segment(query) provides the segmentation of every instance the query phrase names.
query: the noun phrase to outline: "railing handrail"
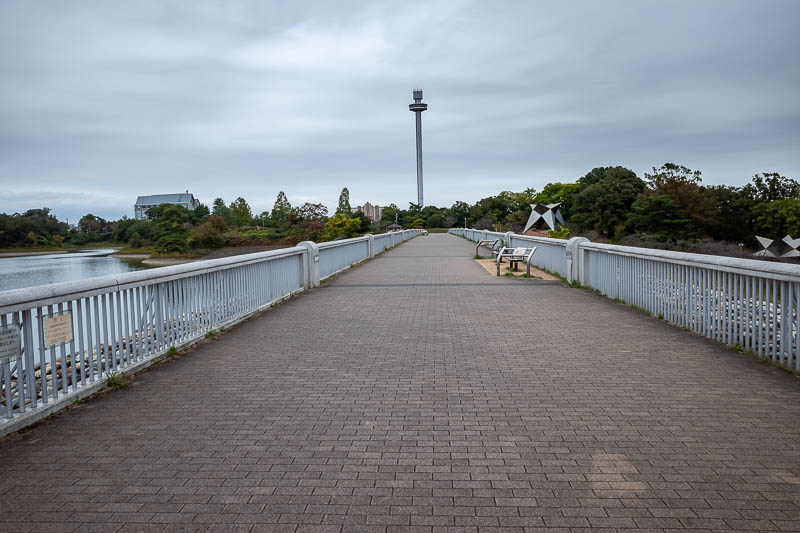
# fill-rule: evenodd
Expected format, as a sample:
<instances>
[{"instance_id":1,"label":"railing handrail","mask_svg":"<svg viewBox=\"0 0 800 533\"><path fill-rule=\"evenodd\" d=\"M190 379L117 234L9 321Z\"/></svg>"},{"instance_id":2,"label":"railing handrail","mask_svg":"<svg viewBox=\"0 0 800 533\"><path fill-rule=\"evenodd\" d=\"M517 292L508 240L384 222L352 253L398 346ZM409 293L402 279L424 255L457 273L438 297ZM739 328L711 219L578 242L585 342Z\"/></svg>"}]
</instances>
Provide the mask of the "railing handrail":
<instances>
[{"instance_id":1,"label":"railing handrail","mask_svg":"<svg viewBox=\"0 0 800 533\"><path fill-rule=\"evenodd\" d=\"M568 240L564 239L551 238L538 236L533 236L513 233L513 238L521 240L526 240L540 243L544 244L562 246L566 247Z\"/></svg>"},{"instance_id":2,"label":"railing handrail","mask_svg":"<svg viewBox=\"0 0 800 533\"><path fill-rule=\"evenodd\" d=\"M370 239L366 236L361 236L363 237L358 237L346 239L342 239L333 241L329 241L317 244L320 249L331 248L355 243L360 242L366 242Z\"/></svg>"},{"instance_id":3,"label":"railing handrail","mask_svg":"<svg viewBox=\"0 0 800 533\"><path fill-rule=\"evenodd\" d=\"M242 266L253 263L306 253L306 249L300 246L215 259L194 261L190 263L162 267L154 269L129 272L23 288L0 292L0 313L8 313L48 305L52 300L63 301L65 296L78 298L113 289L131 288L158 282L162 282L220 270Z\"/></svg>"},{"instance_id":4,"label":"railing handrail","mask_svg":"<svg viewBox=\"0 0 800 533\"><path fill-rule=\"evenodd\" d=\"M626 246L591 242L587 240L580 243L579 247L584 250L602 251L610 254L645 258L657 261L688 265L714 269L718 270L786 281L800 281L800 265L763 261L755 259L728 257L694 253ZM514 233L512 238L552 245L567 246L568 240L545 237L524 235ZM475 230L467 228L451 228L456 231L468 231L479 232L484 230ZM494 235L504 235L503 233L486 231Z\"/></svg>"},{"instance_id":5,"label":"railing handrail","mask_svg":"<svg viewBox=\"0 0 800 533\"><path fill-rule=\"evenodd\" d=\"M786 281L800 281L800 265L763 261L752 259L721 256L635 247L589 242L581 243L581 248L588 250L596 250L618 255L635 256L676 263L697 266L714 268L720 270L764 277L769 274L773 274Z\"/></svg>"},{"instance_id":6,"label":"railing handrail","mask_svg":"<svg viewBox=\"0 0 800 533\"><path fill-rule=\"evenodd\" d=\"M9 313L62 301L67 296L78 298L100 293L113 289L132 288L157 282L162 282L220 270L242 266L260 261L307 253L307 248L295 246L280 249L208 260L199 260L184 264L168 266L154 269L129 272L4 291L0 291L0 313ZM369 236L351 238L317 244L321 250L362 242L369 242ZM390 237L390 232L373 236L377 238ZM401 234L405 232L395 232Z\"/></svg>"}]
</instances>

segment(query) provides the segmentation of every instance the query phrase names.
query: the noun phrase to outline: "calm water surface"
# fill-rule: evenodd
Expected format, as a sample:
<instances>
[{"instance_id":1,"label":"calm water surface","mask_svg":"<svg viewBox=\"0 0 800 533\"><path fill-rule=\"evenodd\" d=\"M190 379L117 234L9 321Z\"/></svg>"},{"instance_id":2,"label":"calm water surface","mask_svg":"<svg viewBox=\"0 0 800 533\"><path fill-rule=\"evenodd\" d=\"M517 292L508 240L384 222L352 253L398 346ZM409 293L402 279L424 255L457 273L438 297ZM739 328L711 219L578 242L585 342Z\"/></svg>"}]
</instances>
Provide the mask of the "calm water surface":
<instances>
[{"instance_id":1,"label":"calm water surface","mask_svg":"<svg viewBox=\"0 0 800 533\"><path fill-rule=\"evenodd\" d=\"M115 274L149 268L139 260L121 259L109 256L115 249L99 249L95 250L57 254L4 258L0 258L0 291L8 290Z\"/></svg>"}]
</instances>

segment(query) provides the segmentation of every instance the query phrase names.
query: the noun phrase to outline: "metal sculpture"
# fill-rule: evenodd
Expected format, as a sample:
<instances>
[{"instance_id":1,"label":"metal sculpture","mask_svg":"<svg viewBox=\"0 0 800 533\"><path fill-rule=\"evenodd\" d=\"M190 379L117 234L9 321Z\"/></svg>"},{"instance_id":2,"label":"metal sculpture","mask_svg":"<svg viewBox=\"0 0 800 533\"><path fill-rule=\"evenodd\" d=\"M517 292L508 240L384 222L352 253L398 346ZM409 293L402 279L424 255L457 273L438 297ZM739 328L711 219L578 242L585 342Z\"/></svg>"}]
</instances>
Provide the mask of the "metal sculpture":
<instances>
[{"instance_id":1,"label":"metal sculpture","mask_svg":"<svg viewBox=\"0 0 800 533\"><path fill-rule=\"evenodd\" d=\"M540 221L543 221L552 230L556 230L556 221L564 227L566 224L560 212L561 203L556 203L554 204L531 204L532 211L527 223L522 233L526 232Z\"/></svg>"},{"instance_id":2,"label":"metal sculpture","mask_svg":"<svg viewBox=\"0 0 800 533\"><path fill-rule=\"evenodd\" d=\"M763 237L757 236L756 235L756 239L763 248L754 254L754 256L765 257L776 257L776 255L768 248L773 244L774 240Z\"/></svg>"},{"instance_id":3,"label":"metal sculpture","mask_svg":"<svg viewBox=\"0 0 800 533\"><path fill-rule=\"evenodd\" d=\"M790 250L781 256L786 258L793 257L800 257L800 251L797 249L800 248L800 238L793 239L788 234L783 238L783 242L789 246Z\"/></svg>"},{"instance_id":4,"label":"metal sculpture","mask_svg":"<svg viewBox=\"0 0 800 533\"><path fill-rule=\"evenodd\" d=\"M769 239L764 237L756 236L757 240L762 247L762 249L752 255L762 257L778 257L780 250L779 250L781 241L776 242L774 239ZM779 256L783 258L787 258L800 257L800 238L793 238L789 235L786 235L782 240L785 245L789 247L788 251Z\"/></svg>"}]
</instances>

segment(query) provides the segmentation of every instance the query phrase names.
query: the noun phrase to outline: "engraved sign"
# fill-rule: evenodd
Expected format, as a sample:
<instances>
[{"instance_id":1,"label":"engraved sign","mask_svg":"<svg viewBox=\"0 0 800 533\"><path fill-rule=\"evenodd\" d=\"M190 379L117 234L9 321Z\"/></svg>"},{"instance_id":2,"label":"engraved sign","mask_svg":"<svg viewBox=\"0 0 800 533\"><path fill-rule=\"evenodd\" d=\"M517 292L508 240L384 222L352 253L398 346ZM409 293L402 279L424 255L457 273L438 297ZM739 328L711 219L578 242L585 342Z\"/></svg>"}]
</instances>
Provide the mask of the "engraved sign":
<instances>
[{"instance_id":1,"label":"engraved sign","mask_svg":"<svg viewBox=\"0 0 800 533\"><path fill-rule=\"evenodd\" d=\"M62 314L54 316L45 317L44 324L45 344L47 348L73 341L72 320L71 312L66 312Z\"/></svg>"},{"instance_id":2,"label":"engraved sign","mask_svg":"<svg viewBox=\"0 0 800 533\"><path fill-rule=\"evenodd\" d=\"M18 325L8 325L6 326L0 326L0 363L4 363L8 361L14 360L20 357L21 350L20 337L20 331Z\"/></svg>"}]
</instances>

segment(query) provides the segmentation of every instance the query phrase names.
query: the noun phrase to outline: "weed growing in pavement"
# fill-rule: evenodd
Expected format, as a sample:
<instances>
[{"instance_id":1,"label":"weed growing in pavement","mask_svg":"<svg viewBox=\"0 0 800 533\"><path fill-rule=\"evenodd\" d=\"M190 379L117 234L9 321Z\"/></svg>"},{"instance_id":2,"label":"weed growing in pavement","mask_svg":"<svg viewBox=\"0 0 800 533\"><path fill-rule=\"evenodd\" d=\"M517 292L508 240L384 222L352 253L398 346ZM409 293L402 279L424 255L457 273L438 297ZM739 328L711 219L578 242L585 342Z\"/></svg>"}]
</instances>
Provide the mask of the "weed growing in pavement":
<instances>
[{"instance_id":1,"label":"weed growing in pavement","mask_svg":"<svg viewBox=\"0 0 800 533\"><path fill-rule=\"evenodd\" d=\"M124 388L130 385L130 381L120 372L112 371L107 376L107 386L116 389Z\"/></svg>"}]
</instances>

